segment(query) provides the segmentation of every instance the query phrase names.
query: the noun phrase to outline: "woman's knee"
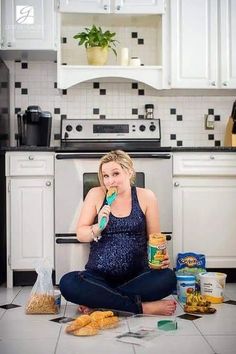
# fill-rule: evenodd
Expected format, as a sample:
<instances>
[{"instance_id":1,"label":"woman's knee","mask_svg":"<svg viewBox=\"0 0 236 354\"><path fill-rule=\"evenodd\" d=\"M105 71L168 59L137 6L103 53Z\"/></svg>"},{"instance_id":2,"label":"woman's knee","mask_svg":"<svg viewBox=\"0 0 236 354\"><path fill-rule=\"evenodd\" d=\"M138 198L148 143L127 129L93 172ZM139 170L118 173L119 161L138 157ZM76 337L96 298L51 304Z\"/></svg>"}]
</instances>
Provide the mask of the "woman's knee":
<instances>
[{"instance_id":1,"label":"woman's knee","mask_svg":"<svg viewBox=\"0 0 236 354\"><path fill-rule=\"evenodd\" d=\"M174 271L168 268L168 269L165 270L165 274L166 280L170 287L170 288L175 289L177 280L176 281L176 276Z\"/></svg>"},{"instance_id":2,"label":"woman's knee","mask_svg":"<svg viewBox=\"0 0 236 354\"><path fill-rule=\"evenodd\" d=\"M59 288L61 292L61 293L65 299L69 299L72 291L73 291L74 288L76 283L77 283L77 277L78 277L76 273L79 273L77 272L72 272L62 275L64 276L60 279Z\"/></svg>"}]
</instances>

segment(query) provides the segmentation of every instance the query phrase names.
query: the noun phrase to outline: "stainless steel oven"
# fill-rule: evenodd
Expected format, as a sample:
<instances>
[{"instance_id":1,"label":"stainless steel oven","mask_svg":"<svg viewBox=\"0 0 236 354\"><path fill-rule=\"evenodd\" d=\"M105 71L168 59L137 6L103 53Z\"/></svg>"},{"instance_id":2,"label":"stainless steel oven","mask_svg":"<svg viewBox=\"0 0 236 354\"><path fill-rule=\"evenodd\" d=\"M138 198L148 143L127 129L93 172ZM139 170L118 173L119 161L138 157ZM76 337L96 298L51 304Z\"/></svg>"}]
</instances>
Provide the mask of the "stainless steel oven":
<instances>
[{"instance_id":1,"label":"stainless steel oven","mask_svg":"<svg viewBox=\"0 0 236 354\"><path fill-rule=\"evenodd\" d=\"M100 158L104 155L105 151L77 151L73 145L68 145L68 140L66 145L56 154L55 171L55 262L56 282L58 283L62 275L67 272L74 270L83 269L88 257L90 244L79 243L76 238L76 225L83 201L88 191L91 187L99 185L97 173ZM169 240L169 251L172 255L172 244L171 240L172 234L172 157L170 153L165 151L129 151L130 156L132 157L137 175L136 182L137 186L150 188L156 195L158 199L160 214L161 231L167 235ZM88 141L84 142L83 149L90 150L100 150L93 145L98 143L99 137L88 145ZM115 148L107 140L106 145L106 150L111 150ZM122 147L125 151L130 150L130 146L126 143L126 147ZM122 123L120 122L118 129L120 133ZM68 134L68 130L64 130L64 136ZM157 146L156 146L155 150L164 150ZM138 141L144 144L144 140L138 139ZM121 136L117 143L121 143ZM152 144L151 139L149 139L149 144ZM146 125L151 126L149 121ZM101 139L103 144L105 139ZM105 127L106 132L109 129ZM139 150L143 150L140 146Z\"/></svg>"}]
</instances>

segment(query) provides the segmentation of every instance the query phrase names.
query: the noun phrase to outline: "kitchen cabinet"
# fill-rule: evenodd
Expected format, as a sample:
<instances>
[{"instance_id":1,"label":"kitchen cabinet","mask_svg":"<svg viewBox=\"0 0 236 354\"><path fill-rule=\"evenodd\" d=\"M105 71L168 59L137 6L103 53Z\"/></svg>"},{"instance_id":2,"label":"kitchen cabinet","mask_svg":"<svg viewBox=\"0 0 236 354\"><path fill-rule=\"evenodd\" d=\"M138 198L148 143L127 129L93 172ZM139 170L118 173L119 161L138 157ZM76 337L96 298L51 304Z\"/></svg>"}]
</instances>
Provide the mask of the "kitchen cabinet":
<instances>
[{"instance_id":1,"label":"kitchen cabinet","mask_svg":"<svg viewBox=\"0 0 236 354\"><path fill-rule=\"evenodd\" d=\"M7 270L7 286L12 288L13 282L13 271L22 270L34 270L37 261L47 258L54 269L54 154L45 152L29 152L25 153L19 152L6 152L6 159L7 209L7 257L8 261Z\"/></svg>"},{"instance_id":2,"label":"kitchen cabinet","mask_svg":"<svg viewBox=\"0 0 236 354\"><path fill-rule=\"evenodd\" d=\"M236 49L233 41L236 35L236 25L234 19L236 16L236 2L232 0L171 0L170 5L170 16L171 56L171 74L170 83L172 88L236 88Z\"/></svg>"},{"instance_id":3,"label":"kitchen cabinet","mask_svg":"<svg viewBox=\"0 0 236 354\"><path fill-rule=\"evenodd\" d=\"M56 30L56 16L54 0L24 0L23 2L19 0L2 0L2 4L1 8L2 14L2 28L1 49L8 50L56 50L56 36L55 38Z\"/></svg>"},{"instance_id":4,"label":"kitchen cabinet","mask_svg":"<svg viewBox=\"0 0 236 354\"><path fill-rule=\"evenodd\" d=\"M60 13L58 19L58 42L57 65L57 87L61 89L66 89L72 86L85 81L103 78L115 78L116 82L124 79L126 80L139 81L158 89L167 88L167 61L167 21L166 14L142 15L137 16L132 14L128 16L121 14L117 16L113 14L108 15L98 14ZM108 63L103 66L88 65L84 46L79 46L73 35L81 31L86 27L90 27L94 24L101 27L101 23L103 30L108 29L116 33L116 38L119 42L117 45L117 58L110 50ZM141 59L142 66L124 66L120 65L120 49L127 46L129 50L129 57L137 56ZM145 45L139 45L140 40ZM132 32L135 37L132 37Z\"/></svg>"},{"instance_id":5,"label":"kitchen cabinet","mask_svg":"<svg viewBox=\"0 0 236 354\"><path fill-rule=\"evenodd\" d=\"M59 10L62 12L69 12L76 13L74 12L83 13L114 13L118 14L122 13L127 14L144 14L164 13L164 0L135 0L137 1L129 0L94 0L90 1L80 0L60 0Z\"/></svg>"},{"instance_id":6,"label":"kitchen cabinet","mask_svg":"<svg viewBox=\"0 0 236 354\"><path fill-rule=\"evenodd\" d=\"M174 259L176 259L178 252L191 252L206 254L207 268L236 268L236 240L235 236L236 232L235 206L236 194L236 157L235 153L199 153L175 153L173 160L173 247Z\"/></svg>"},{"instance_id":7,"label":"kitchen cabinet","mask_svg":"<svg viewBox=\"0 0 236 354\"><path fill-rule=\"evenodd\" d=\"M236 25L235 21L236 15L236 2L233 0L221 0L220 3L220 52L219 56L220 60L219 62L220 76L220 86L224 88L236 88L236 47L235 43L236 33Z\"/></svg>"}]
</instances>

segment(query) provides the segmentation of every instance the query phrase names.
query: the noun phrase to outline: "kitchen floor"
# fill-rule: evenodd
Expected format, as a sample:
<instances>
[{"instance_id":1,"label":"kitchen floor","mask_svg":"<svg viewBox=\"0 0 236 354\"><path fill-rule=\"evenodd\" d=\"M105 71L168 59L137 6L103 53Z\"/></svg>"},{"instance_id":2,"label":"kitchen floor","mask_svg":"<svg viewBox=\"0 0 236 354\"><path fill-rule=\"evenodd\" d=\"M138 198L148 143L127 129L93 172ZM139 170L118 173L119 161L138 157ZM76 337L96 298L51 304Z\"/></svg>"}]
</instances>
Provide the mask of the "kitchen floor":
<instances>
[{"instance_id":1,"label":"kitchen floor","mask_svg":"<svg viewBox=\"0 0 236 354\"><path fill-rule=\"evenodd\" d=\"M177 320L177 330L163 331L156 329L158 320L169 319L164 316L134 317L120 317L120 323L117 328L100 331L96 336L88 337L78 337L65 333L66 323L55 322L50 320L62 317L78 317L77 306L63 300L59 315L26 315L24 311L26 302L30 293L31 287L15 287L11 290L0 286L0 306L8 304L20 305L14 308L6 309L0 307L0 354L78 354L103 353L107 352L111 354L153 354L159 353L204 354L208 353L227 354L235 354L236 342L236 283L226 283L225 300L235 300L235 304L219 304L214 306L217 310L216 314L204 315L194 320L180 319L179 315L184 314L182 307L178 304L176 313L173 319ZM128 331L137 331L140 327L156 331L149 333L153 336L150 340L138 339L140 345L120 342L115 337Z\"/></svg>"}]
</instances>

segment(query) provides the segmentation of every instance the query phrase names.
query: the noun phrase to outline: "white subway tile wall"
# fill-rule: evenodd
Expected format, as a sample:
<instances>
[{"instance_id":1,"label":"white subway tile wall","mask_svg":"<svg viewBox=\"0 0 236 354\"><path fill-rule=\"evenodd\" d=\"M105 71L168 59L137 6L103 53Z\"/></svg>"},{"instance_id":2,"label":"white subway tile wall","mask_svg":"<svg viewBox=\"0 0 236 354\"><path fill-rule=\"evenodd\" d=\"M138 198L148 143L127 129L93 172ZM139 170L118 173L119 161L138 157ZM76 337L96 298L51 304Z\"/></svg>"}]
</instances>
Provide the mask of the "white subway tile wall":
<instances>
[{"instance_id":1,"label":"white subway tile wall","mask_svg":"<svg viewBox=\"0 0 236 354\"><path fill-rule=\"evenodd\" d=\"M52 113L53 117L51 145L59 145L58 135L60 131L60 118L104 119L108 118L115 119L141 119L145 117L145 104L154 104L154 117L161 119L162 146L182 146L186 147L193 146L223 146L225 127L231 112L233 102L236 97L236 90L226 91L220 91L221 96L216 96L220 92L205 90L168 90L158 91L142 83L125 80L117 82L112 80L99 79L77 85L67 90L57 90L56 62L30 61L28 62L20 62L8 63L11 68L11 77L12 89L11 96L14 101L12 105L12 116L13 138L17 132L16 115L18 111L26 109L28 105L39 105L41 109ZM214 114L215 130L206 130L204 114Z\"/></svg>"}]
</instances>

